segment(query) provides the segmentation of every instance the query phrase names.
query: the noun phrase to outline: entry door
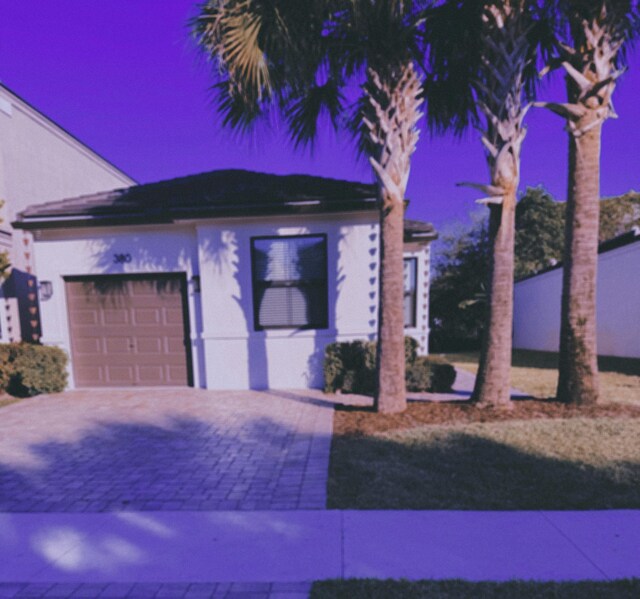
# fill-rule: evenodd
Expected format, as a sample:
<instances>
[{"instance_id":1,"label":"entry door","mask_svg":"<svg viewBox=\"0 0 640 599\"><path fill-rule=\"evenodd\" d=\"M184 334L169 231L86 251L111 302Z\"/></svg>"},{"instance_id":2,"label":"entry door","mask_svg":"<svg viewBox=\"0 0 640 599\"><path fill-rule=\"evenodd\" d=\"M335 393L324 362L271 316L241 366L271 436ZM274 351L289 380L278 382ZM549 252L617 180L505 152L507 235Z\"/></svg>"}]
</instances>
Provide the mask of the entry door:
<instances>
[{"instance_id":1,"label":"entry door","mask_svg":"<svg viewBox=\"0 0 640 599\"><path fill-rule=\"evenodd\" d=\"M132 386L184 386L190 383L190 350L186 298L186 277L182 274L167 275L76 277L65 279L72 351L72 364L76 385L87 387Z\"/></svg>"}]
</instances>

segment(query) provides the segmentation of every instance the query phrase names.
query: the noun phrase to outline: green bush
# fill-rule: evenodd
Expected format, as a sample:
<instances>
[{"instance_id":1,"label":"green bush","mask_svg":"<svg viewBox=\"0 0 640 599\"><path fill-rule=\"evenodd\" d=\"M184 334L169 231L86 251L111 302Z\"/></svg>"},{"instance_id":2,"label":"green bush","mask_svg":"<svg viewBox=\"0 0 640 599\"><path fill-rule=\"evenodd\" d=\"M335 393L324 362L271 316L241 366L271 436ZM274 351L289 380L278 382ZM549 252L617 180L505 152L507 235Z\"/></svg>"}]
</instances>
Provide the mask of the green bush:
<instances>
[{"instance_id":1,"label":"green bush","mask_svg":"<svg viewBox=\"0 0 640 599\"><path fill-rule=\"evenodd\" d=\"M324 374L325 380L325 392L332 393L338 390L353 393L373 393L376 351L375 342L357 340L352 342L337 342L327 345L325 349Z\"/></svg>"},{"instance_id":2,"label":"green bush","mask_svg":"<svg viewBox=\"0 0 640 599\"><path fill-rule=\"evenodd\" d=\"M450 392L455 381L456 377L456 372L454 367L450 364L439 358L427 356L422 356L417 358L413 364L407 365L406 374L406 382L407 390L413 392L423 392L425 391L443 393Z\"/></svg>"},{"instance_id":3,"label":"green bush","mask_svg":"<svg viewBox=\"0 0 640 599\"><path fill-rule=\"evenodd\" d=\"M451 391L456 379L456 370L452 364L436 362L432 364L432 370L430 391L438 393L445 393Z\"/></svg>"},{"instance_id":4,"label":"green bush","mask_svg":"<svg viewBox=\"0 0 640 599\"><path fill-rule=\"evenodd\" d=\"M67 384L67 354L61 349L56 347L22 343L0 344L0 389L16 396L33 396L43 393L53 393L63 391Z\"/></svg>"},{"instance_id":5,"label":"green bush","mask_svg":"<svg viewBox=\"0 0 640 599\"><path fill-rule=\"evenodd\" d=\"M376 343L372 341L359 341L349 342L337 342L327 345L325 349L324 370L325 392L332 393L338 391L368 395L372 395L375 389ZM443 392L450 391L455 378L455 369L441 359L429 357L421 357L417 355L418 343L414 338L406 336L405 343L406 377L408 391L428 391Z\"/></svg>"}]
</instances>

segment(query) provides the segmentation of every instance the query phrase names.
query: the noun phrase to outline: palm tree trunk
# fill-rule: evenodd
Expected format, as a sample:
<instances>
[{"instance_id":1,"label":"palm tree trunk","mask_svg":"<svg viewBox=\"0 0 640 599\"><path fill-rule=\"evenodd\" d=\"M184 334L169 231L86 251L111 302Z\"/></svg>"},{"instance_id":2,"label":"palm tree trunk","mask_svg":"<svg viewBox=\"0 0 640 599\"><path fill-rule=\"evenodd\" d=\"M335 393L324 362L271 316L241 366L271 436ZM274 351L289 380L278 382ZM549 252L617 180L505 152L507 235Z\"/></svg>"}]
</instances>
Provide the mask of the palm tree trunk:
<instances>
[{"instance_id":1,"label":"palm tree trunk","mask_svg":"<svg viewBox=\"0 0 640 599\"><path fill-rule=\"evenodd\" d=\"M585 132L579 136L569 135L569 185L567 202L561 318L559 369L557 398L562 401L579 404L596 404L599 393L596 335L596 291L599 221L599 175L600 165L601 121L594 126L578 121L575 128ZM589 114L585 118L593 119L593 115Z\"/></svg>"},{"instance_id":2,"label":"palm tree trunk","mask_svg":"<svg viewBox=\"0 0 640 599\"><path fill-rule=\"evenodd\" d=\"M478 373L472 397L479 405L505 407L510 405L512 334L513 306L515 219L516 191L514 187L505 195L502 204L490 206L489 236L490 246L490 266L487 313Z\"/></svg>"},{"instance_id":3,"label":"palm tree trunk","mask_svg":"<svg viewBox=\"0 0 640 599\"><path fill-rule=\"evenodd\" d=\"M381 204L391 208L381 211L380 225L381 237L380 249L379 288L380 296L378 326L377 364L378 378L375 397L376 410L385 413L401 412L406 409L404 332L403 246L404 213L403 199L390 197L389 190L381 186Z\"/></svg>"},{"instance_id":4,"label":"palm tree trunk","mask_svg":"<svg viewBox=\"0 0 640 599\"><path fill-rule=\"evenodd\" d=\"M415 149L419 135L416 125L421 115L420 110L422 85L411 63L403 67L400 73L384 78L374 71L370 71L367 89L371 110L371 119L363 119L375 151L370 161L378 182L380 209L380 248L378 333L377 346L377 381L373 407L379 412L390 413L405 411L406 405L403 297L403 243L404 199L410 168L410 159Z\"/></svg>"}]
</instances>

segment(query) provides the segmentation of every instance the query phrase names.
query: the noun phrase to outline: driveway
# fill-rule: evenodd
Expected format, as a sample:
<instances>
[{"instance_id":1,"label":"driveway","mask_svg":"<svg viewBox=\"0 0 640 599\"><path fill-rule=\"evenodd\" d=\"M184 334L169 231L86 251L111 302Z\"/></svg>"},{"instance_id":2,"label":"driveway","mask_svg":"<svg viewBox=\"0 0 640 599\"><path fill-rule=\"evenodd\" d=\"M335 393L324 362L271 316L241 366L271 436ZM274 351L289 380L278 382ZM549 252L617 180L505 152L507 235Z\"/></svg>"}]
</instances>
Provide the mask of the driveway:
<instances>
[{"instance_id":1,"label":"driveway","mask_svg":"<svg viewBox=\"0 0 640 599\"><path fill-rule=\"evenodd\" d=\"M28 399L0 410L0 512L99 512L129 510L150 511L321 509L325 508L333 404L316 391L218 392L193 389L140 389L136 390L80 390Z\"/></svg>"}]
</instances>

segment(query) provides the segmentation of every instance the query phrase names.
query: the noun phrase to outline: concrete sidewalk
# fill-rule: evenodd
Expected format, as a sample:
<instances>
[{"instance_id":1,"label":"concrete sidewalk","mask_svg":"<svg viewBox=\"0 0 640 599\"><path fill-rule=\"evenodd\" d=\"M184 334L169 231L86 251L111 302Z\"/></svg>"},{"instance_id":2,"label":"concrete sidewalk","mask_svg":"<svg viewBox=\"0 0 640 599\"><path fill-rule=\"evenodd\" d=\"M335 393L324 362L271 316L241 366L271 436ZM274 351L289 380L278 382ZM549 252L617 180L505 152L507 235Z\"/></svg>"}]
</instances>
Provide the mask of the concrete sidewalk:
<instances>
[{"instance_id":1,"label":"concrete sidewalk","mask_svg":"<svg viewBox=\"0 0 640 599\"><path fill-rule=\"evenodd\" d=\"M110 583L296 583L330 578L371 577L378 578L500 580L518 578L540 580L601 580L640 576L640 510L570 512L346 511L301 511L225 512L124 512L81 514L0 513L0 583L91 583L104 586Z\"/></svg>"}]
</instances>

